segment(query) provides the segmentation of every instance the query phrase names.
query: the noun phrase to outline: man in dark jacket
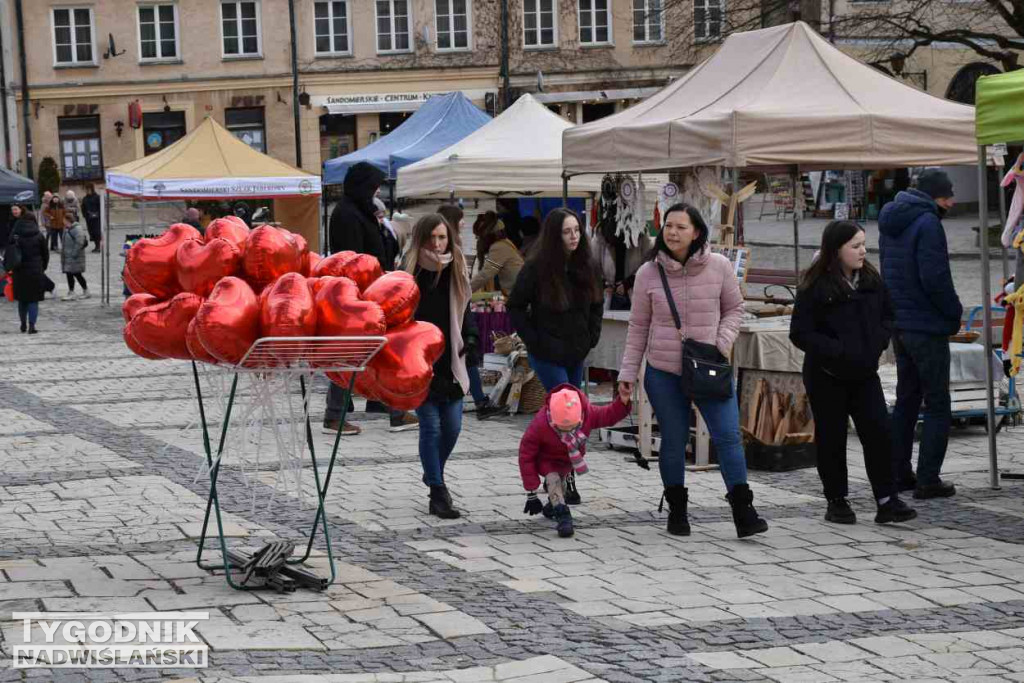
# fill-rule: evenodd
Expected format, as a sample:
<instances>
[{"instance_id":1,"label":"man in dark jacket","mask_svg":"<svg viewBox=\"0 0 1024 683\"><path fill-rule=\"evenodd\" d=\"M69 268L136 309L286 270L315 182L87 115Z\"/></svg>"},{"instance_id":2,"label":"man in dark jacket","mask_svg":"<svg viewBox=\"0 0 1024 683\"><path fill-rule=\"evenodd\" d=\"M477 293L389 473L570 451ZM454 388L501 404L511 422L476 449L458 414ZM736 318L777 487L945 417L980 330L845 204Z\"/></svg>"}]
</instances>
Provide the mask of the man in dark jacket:
<instances>
[{"instance_id":1,"label":"man in dark jacket","mask_svg":"<svg viewBox=\"0 0 1024 683\"><path fill-rule=\"evenodd\" d=\"M949 497L955 494L955 486L942 481L939 476L947 448L951 419L949 380L950 351L948 337L959 330L963 308L953 284L946 239L941 219L954 204L952 184L945 172L930 168L919 176L916 188L899 193L894 201L884 207L879 218L882 274L891 295L896 315L896 333L893 341L898 371L897 400L893 415L893 436L895 473L901 490L914 490L915 498ZM911 463L914 431L923 399L925 407L916 478Z\"/></svg>"},{"instance_id":2,"label":"man in dark jacket","mask_svg":"<svg viewBox=\"0 0 1024 683\"><path fill-rule=\"evenodd\" d=\"M96 253L100 251L102 238L101 217L101 201L100 196L96 193L94 185L90 183L86 185L86 193L81 202L82 211L86 222L89 240L93 243L94 247L92 251Z\"/></svg>"},{"instance_id":3,"label":"man in dark jacket","mask_svg":"<svg viewBox=\"0 0 1024 683\"><path fill-rule=\"evenodd\" d=\"M386 177L383 172L367 162L359 162L349 169L344 180L344 195L332 212L329 227L329 249L332 254L346 250L373 255L380 261L382 269L386 272L396 269L397 242L376 216L377 209L374 204L374 199Z\"/></svg>"},{"instance_id":4,"label":"man in dark jacket","mask_svg":"<svg viewBox=\"0 0 1024 683\"><path fill-rule=\"evenodd\" d=\"M344 180L344 195L332 212L329 224L328 245L330 253L349 251L371 255L377 258L385 272L395 270L398 255L398 242L378 218L374 199L387 176L381 170L366 162L360 162L349 168ZM343 390L332 382L328 392L323 430L331 434L341 428L344 435L357 435L360 431L358 427L340 420L343 397ZM390 431L404 431L418 428L418 419L403 411L391 411L376 401L367 401L367 412L390 412Z\"/></svg>"}]
</instances>

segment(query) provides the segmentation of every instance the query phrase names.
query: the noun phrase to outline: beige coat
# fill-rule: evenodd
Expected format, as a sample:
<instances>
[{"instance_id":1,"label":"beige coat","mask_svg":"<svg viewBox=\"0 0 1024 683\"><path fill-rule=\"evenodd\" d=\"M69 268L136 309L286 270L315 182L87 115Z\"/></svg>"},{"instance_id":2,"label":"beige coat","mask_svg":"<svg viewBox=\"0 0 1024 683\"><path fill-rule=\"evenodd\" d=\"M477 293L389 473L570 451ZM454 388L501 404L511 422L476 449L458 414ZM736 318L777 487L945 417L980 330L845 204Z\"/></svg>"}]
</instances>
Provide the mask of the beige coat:
<instances>
[{"instance_id":1,"label":"beige coat","mask_svg":"<svg viewBox=\"0 0 1024 683\"><path fill-rule=\"evenodd\" d=\"M510 293L522 268L524 261L523 257L513 243L506 238L493 243L485 256L484 265L473 277L471 283L471 290L476 291L486 288L497 276L502 291L506 296Z\"/></svg>"}]
</instances>

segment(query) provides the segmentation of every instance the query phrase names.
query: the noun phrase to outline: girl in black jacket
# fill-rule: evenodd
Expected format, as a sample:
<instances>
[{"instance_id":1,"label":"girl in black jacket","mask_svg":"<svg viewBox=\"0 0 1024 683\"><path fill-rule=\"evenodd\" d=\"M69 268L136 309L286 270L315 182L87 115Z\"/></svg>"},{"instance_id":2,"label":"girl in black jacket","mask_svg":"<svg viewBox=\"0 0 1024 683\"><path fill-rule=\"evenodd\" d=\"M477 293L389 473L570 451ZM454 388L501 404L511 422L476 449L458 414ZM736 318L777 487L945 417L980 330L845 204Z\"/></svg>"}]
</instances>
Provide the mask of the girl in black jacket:
<instances>
[{"instance_id":1,"label":"girl in black jacket","mask_svg":"<svg viewBox=\"0 0 1024 683\"><path fill-rule=\"evenodd\" d=\"M507 307L514 327L527 348L530 363L548 392L564 382L581 388L583 373L583 361L600 338L603 308L603 298L587 237L578 216L569 209L561 208L551 211L545 219L538 244L521 270L508 300Z\"/></svg>"},{"instance_id":2,"label":"girl in black jacket","mask_svg":"<svg viewBox=\"0 0 1024 683\"><path fill-rule=\"evenodd\" d=\"M878 508L875 523L902 522L916 517L916 512L899 499L893 476L890 422L877 369L880 357L889 343L894 321L892 305L877 270L866 260L865 233L858 224L847 221L832 221L824 230L819 256L805 274L800 285L792 317L789 339L805 353L803 376L815 422L817 465L828 503L826 521L852 525L857 519L847 500L848 482L846 462L847 420L852 417L864 451L865 465Z\"/></svg>"}]
</instances>

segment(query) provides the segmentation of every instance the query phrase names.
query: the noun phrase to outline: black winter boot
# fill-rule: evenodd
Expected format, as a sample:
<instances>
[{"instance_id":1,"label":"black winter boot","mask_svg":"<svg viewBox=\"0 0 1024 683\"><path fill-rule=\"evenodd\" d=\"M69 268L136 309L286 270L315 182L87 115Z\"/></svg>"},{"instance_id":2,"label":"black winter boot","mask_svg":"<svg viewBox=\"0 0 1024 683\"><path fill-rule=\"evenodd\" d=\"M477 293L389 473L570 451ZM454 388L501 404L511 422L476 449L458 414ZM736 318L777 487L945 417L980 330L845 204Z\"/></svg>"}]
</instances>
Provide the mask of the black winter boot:
<instances>
[{"instance_id":1,"label":"black winter boot","mask_svg":"<svg viewBox=\"0 0 1024 683\"><path fill-rule=\"evenodd\" d=\"M444 519L455 519L460 517L461 513L453 507L452 500L446 486L430 486L430 492L429 513Z\"/></svg>"},{"instance_id":2,"label":"black winter boot","mask_svg":"<svg viewBox=\"0 0 1024 683\"><path fill-rule=\"evenodd\" d=\"M557 525L557 532L559 537L566 538L570 537L574 535L574 527L571 512L568 506L563 504L554 507L553 510Z\"/></svg>"},{"instance_id":3,"label":"black winter boot","mask_svg":"<svg viewBox=\"0 0 1024 683\"><path fill-rule=\"evenodd\" d=\"M738 537L742 538L767 531L768 527L767 522L759 517L752 504L753 496L748 484L738 484L733 487L727 498L731 506Z\"/></svg>"},{"instance_id":4,"label":"black winter boot","mask_svg":"<svg viewBox=\"0 0 1024 683\"><path fill-rule=\"evenodd\" d=\"M668 533L679 536L689 536L691 532L687 514L688 490L685 486L679 485L665 487L664 494L669 506L669 513L667 525Z\"/></svg>"},{"instance_id":5,"label":"black winter boot","mask_svg":"<svg viewBox=\"0 0 1024 683\"><path fill-rule=\"evenodd\" d=\"M565 493L564 497L566 505L577 505L581 504L581 498L575 483L575 473L571 472L565 480Z\"/></svg>"}]
</instances>

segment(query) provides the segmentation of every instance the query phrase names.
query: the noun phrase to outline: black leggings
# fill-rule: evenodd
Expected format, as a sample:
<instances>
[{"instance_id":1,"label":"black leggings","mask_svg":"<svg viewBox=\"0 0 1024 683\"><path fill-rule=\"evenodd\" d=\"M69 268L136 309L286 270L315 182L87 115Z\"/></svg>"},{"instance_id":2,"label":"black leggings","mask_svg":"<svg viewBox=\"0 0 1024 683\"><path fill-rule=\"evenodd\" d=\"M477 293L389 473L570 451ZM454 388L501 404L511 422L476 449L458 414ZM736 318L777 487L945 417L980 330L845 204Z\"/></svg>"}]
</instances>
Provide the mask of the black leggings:
<instances>
[{"instance_id":1,"label":"black leggings","mask_svg":"<svg viewBox=\"0 0 1024 683\"><path fill-rule=\"evenodd\" d=\"M67 273L66 275L69 291L73 292L75 287L75 279L80 284L83 290L87 290L88 286L83 274L75 274Z\"/></svg>"}]
</instances>

